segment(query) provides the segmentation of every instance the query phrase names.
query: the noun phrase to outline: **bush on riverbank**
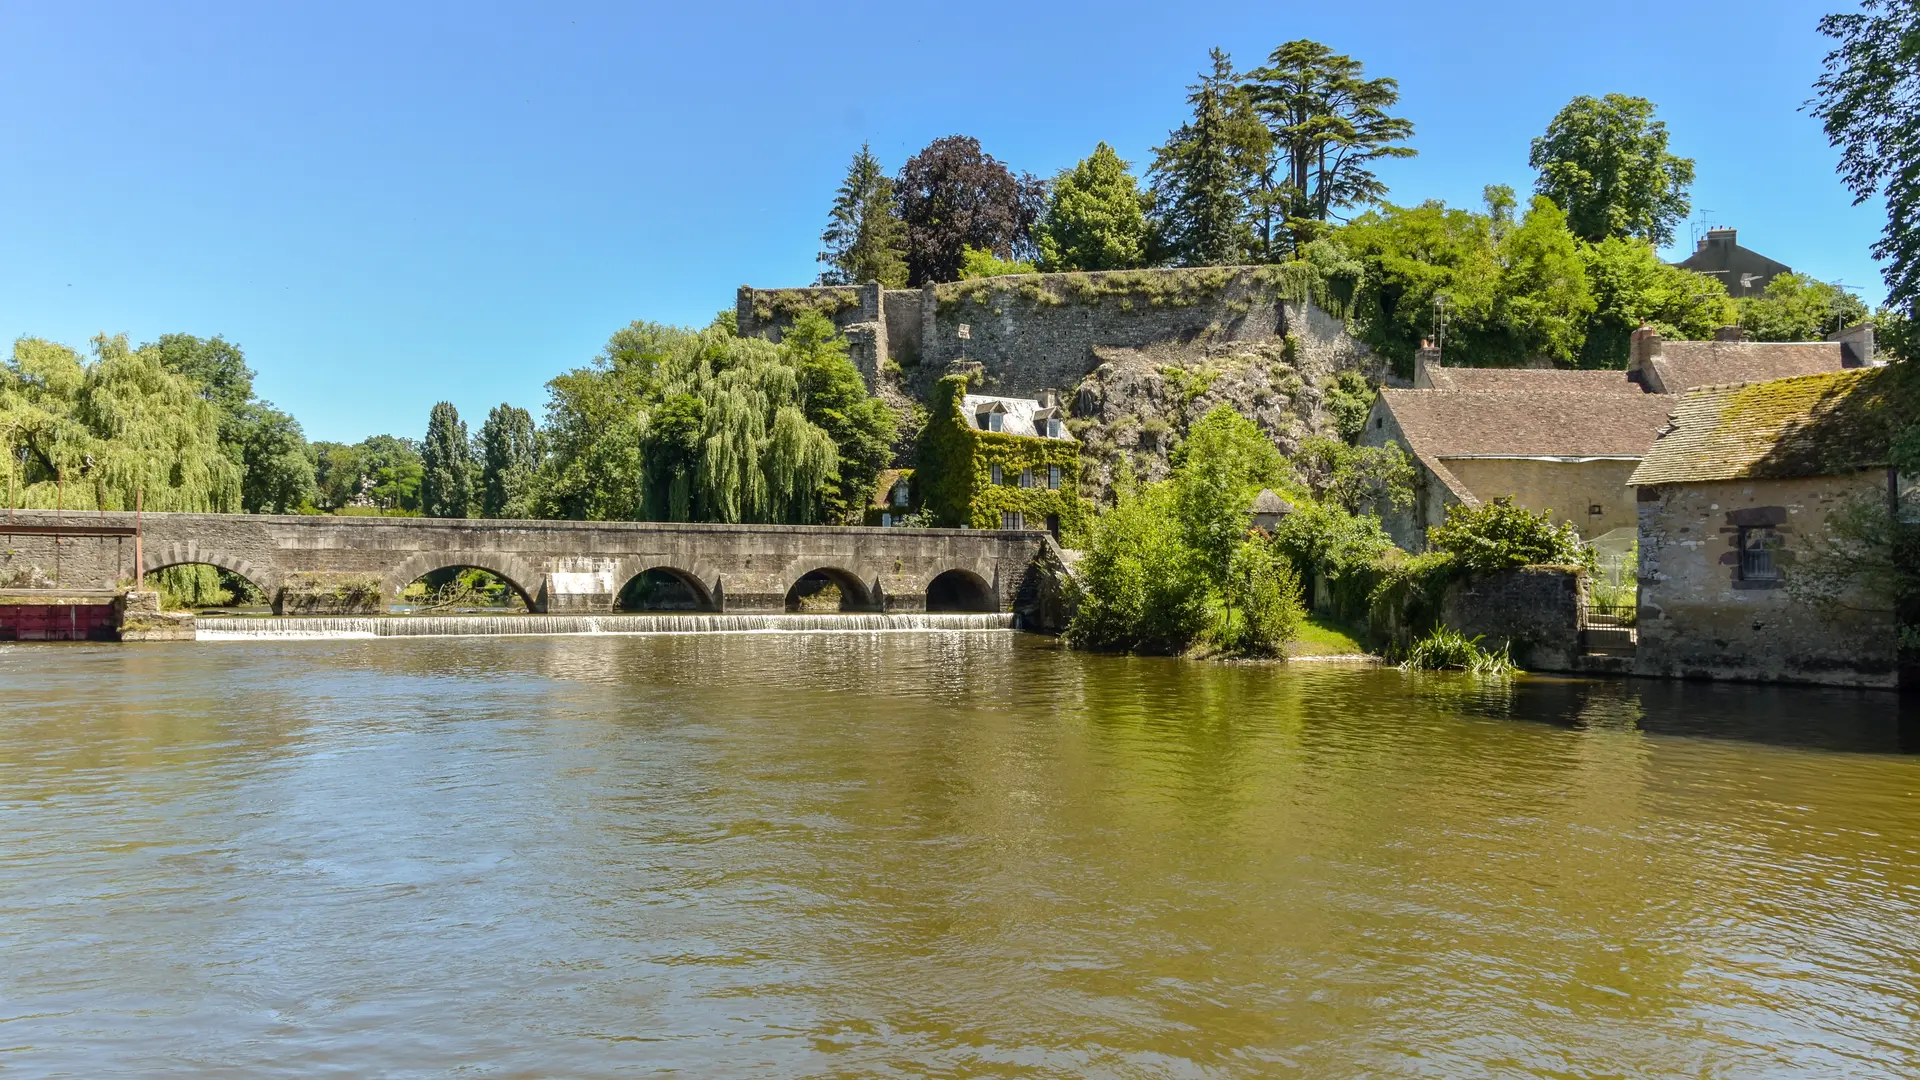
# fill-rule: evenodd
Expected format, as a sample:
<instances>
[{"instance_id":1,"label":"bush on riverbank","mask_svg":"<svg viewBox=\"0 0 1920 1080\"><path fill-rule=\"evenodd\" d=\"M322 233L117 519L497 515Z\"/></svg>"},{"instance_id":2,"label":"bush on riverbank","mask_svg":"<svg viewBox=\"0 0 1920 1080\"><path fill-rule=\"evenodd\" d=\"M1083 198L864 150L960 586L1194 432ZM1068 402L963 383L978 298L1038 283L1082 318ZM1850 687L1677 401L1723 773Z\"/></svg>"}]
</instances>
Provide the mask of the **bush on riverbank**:
<instances>
[{"instance_id":1,"label":"bush on riverbank","mask_svg":"<svg viewBox=\"0 0 1920 1080\"><path fill-rule=\"evenodd\" d=\"M1477 677L1492 678L1508 678L1517 671L1506 646L1496 651L1480 648L1481 637L1468 638L1451 628L1437 627L1410 647L1400 666L1404 670L1460 670Z\"/></svg>"}]
</instances>

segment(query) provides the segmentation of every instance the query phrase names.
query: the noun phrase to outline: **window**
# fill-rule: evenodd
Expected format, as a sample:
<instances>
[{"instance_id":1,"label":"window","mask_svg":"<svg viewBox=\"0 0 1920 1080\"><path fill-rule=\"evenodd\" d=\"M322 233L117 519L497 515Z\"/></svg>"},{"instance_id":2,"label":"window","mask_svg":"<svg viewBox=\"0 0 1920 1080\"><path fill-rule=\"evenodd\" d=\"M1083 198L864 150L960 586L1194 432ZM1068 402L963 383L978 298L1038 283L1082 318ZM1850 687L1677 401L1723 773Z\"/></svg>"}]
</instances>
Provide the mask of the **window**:
<instances>
[{"instance_id":1,"label":"window","mask_svg":"<svg viewBox=\"0 0 1920 1080\"><path fill-rule=\"evenodd\" d=\"M1738 534L1740 580L1748 581L1779 581L1781 577L1776 555L1781 546L1779 534L1770 526L1739 527Z\"/></svg>"},{"instance_id":2,"label":"window","mask_svg":"<svg viewBox=\"0 0 1920 1080\"><path fill-rule=\"evenodd\" d=\"M1047 435L1051 438L1059 438L1063 437L1063 425L1061 420L1057 416L1048 418L1047 425Z\"/></svg>"},{"instance_id":3,"label":"window","mask_svg":"<svg viewBox=\"0 0 1920 1080\"><path fill-rule=\"evenodd\" d=\"M1033 474L1031 468L1022 468L1020 473L1018 486L1022 488L1033 488Z\"/></svg>"},{"instance_id":4,"label":"window","mask_svg":"<svg viewBox=\"0 0 1920 1080\"><path fill-rule=\"evenodd\" d=\"M1590 516L1598 517L1603 515L1603 504L1590 504L1588 512Z\"/></svg>"},{"instance_id":5,"label":"window","mask_svg":"<svg viewBox=\"0 0 1920 1080\"><path fill-rule=\"evenodd\" d=\"M881 527L891 527L893 524L892 514L883 512L881 516L880 523Z\"/></svg>"},{"instance_id":6,"label":"window","mask_svg":"<svg viewBox=\"0 0 1920 1080\"><path fill-rule=\"evenodd\" d=\"M896 483L892 490L891 497L891 504L896 507L905 507L909 505L909 487L904 481Z\"/></svg>"},{"instance_id":7,"label":"window","mask_svg":"<svg viewBox=\"0 0 1920 1080\"><path fill-rule=\"evenodd\" d=\"M1061 468L1057 465L1050 465L1048 475L1048 489L1058 489L1061 485Z\"/></svg>"},{"instance_id":8,"label":"window","mask_svg":"<svg viewBox=\"0 0 1920 1080\"><path fill-rule=\"evenodd\" d=\"M997 432L1004 430L1004 414L1000 412L988 413L988 430Z\"/></svg>"},{"instance_id":9,"label":"window","mask_svg":"<svg viewBox=\"0 0 1920 1080\"><path fill-rule=\"evenodd\" d=\"M990 482L995 485L1000 485L1004 483L1002 466L997 463L990 465Z\"/></svg>"},{"instance_id":10,"label":"window","mask_svg":"<svg viewBox=\"0 0 1920 1080\"><path fill-rule=\"evenodd\" d=\"M1025 529L1023 513L1019 511L1003 511L1001 528L1007 530L1021 530Z\"/></svg>"},{"instance_id":11,"label":"window","mask_svg":"<svg viewBox=\"0 0 1920 1080\"><path fill-rule=\"evenodd\" d=\"M1920 524L1920 475L1901 474L1896 477L1896 492L1899 521L1911 524Z\"/></svg>"}]
</instances>

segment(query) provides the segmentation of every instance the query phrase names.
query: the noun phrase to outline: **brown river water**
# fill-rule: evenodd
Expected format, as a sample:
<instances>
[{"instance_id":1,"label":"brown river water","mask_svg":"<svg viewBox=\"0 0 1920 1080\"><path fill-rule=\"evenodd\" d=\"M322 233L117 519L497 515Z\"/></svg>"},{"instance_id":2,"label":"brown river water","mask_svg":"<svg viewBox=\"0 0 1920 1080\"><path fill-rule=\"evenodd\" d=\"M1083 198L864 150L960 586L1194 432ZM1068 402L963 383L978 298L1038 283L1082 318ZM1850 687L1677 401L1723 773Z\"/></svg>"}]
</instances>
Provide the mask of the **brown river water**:
<instances>
[{"instance_id":1,"label":"brown river water","mask_svg":"<svg viewBox=\"0 0 1920 1080\"><path fill-rule=\"evenodd\" d=\"M1230 665L1072 655L1041 639L991 632L361 640L0 647L0 1074L26 1076L1604 1077L1920 1076L1920 728L1890 694L1529 678L1504 686L1366 667Z\"/></svg>"}]
</instances>

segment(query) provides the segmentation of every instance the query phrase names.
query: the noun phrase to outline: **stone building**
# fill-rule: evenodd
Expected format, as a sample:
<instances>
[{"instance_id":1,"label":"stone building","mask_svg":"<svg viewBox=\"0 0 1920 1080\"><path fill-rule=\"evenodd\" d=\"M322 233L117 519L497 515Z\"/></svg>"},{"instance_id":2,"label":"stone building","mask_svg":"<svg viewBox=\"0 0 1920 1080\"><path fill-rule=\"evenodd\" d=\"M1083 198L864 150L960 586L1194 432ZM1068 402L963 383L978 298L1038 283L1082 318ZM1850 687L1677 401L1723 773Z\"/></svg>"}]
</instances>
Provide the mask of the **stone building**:
<instances>
[{"instance_id":1,"label":"stone building","mask_svg":"<svg viewBox=\"0 0 1920 1080\"><path fill-rule=\"evenodd\" d=\"M863 525L881 527L896 527L904 524L917 508L912 496L913 469L886 469L877 474L875 490L863 517Z\"/></svg>"},{"instance_id":2,"label":"stone building","mask_svg":"<svg viewBox=\"0 0 1920 1080\"><path fill-rule=\"evenodd\" d=\"M1637 673L1662 676L1798 682L1889 688L1898 684L1896 616L1886 603L1871 596L1841 595L1838 603L1818 604L1810 596L1828 577L1818 571L1830 535L1830 516L1857 500L1896 499L1898 480L1890 473L1888 409L1883 371L1866 369L1801 376L1768 382L1695 388L1679 400L1672 423L1629 479L1637 490L1640 549Z\"/></svg>"},{"instance_id":3,"label":"stone building","mask_svg":"<svg viewBox=\"0 0 1920 1080\"><path fill-rule=\"evenodd\" d=\"M1648 327L1634 332L1627 370L1573 370L1542 368L1455 368L1439 365L1437 351L1423 348L1416 360L1413 390L1383 390L1366 424L1362 445L1398 444L1412 456L1417 468L1415 505L1409 510L1383 512L1383 521L1397 544L1414 549L1423 546L1425 529L1442 521L1447 504L1475 505L1495 497L1512 496L1519 505L1573 524L1585 539L1638 526L1628 479L1655 439L1682 392L1699 385L1754 382L1868 367L1875 363L1873 328L1862 324L1820 342L1749 342L1731 327L1713 341L1665 341Z\"/></svg>"},{"instance_id":4,"label":"stone building","mask_svg":"<svg viewBox=\"0 0 1920 1080\"><path fill-rule=\"evenodd\" d=\"M1696 243L1696 251L1676 266L1710 276L1721 282L1731 296L1741 298L1760 295L1775 276L1792 272L1788 266L1737 244L1737 230L1730 228L1709 229Z\"/></svg>"},{"instance_id":5,"label":"stone building","mask_svg":"<svg viewBox=\"0 0 1920 1080\"><path fill-rule=\"evenodd\" d=\"M913 484L914 496L932 517L934 526L986 529L1045 529L1059 539L1081 537L1093 511L1079 493L1079 443L1066 431L1064 411L1055 394L1045 391L1038 400L966 393L966 378L952 375L937 384L927 423L921 432Z\"/></svg>"},{"instance_id":6,"label":"stone building","mask_svg":"<svg viewBox=\"0 0 1920 1080\"><path fill-rule=\"evenodd\" d=\"M1533 511L1550 511L1556 521L1570 522L1588 539L1636 521L1627 480L1665 422L1673 399L1642 393L1512 390L1451 391L1383 389L1369 417L1360 442L1372 446L1395 444L1408 452L1416 466L1414 505L1408 510L1390 510L1382 519L1395 544L1412 551L1424 547L1426 529L1443 522L1447 505L1476 505L1504 495Z\"/></svg>"}]
</instances>

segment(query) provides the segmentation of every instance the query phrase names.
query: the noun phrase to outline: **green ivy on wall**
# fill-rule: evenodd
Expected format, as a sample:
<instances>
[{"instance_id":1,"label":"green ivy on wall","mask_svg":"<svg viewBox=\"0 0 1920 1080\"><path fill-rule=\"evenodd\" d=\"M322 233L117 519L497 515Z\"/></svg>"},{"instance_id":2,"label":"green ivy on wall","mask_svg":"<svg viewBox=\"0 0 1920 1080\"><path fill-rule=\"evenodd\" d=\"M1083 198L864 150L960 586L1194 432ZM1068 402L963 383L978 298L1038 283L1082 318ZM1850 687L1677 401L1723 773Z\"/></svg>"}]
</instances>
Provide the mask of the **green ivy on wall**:
<instances>
[{"instance_id":1,"label":"green ivy on wall","mask_svg":"<svg viewBox=\"0 0 1920 1080\"><path fill-rule=\"evenodd\" d=\"M752 294L752 308L755 319L762 325L777 320L790 323L806 312L817 311L831 319L841 312L858 307L860 302L857 288L815 287L809 288L754 290Z\"/></svg>"},{"instance_id":2,"label":"green ivy on wall","mask_svg":"<svg viewBox=\"0 0 1920 1080\"><path fill-rule=\"evenodd\" d=\"M1042 528L1047 516L1058 515L1062 542L1070 547L1083 543L1093 518L1091 503L1079 496L1079 445L1072 441L980 431L967 422L959 404L967 389L965 376L948 376L936 383L928 421L921 433L914 476L919 504L931 514L935 526L1000 529L1003 512L1022 512L1028 528ZM1059 466L1063 475L1060 489L1045 487L1051 466ZM1035 487L1019 487L1017 481L1023 469L1031 470ZM996 463L1001 468L1003 483L994 484L991 477Z\"/></svg>"}]
</instances>

